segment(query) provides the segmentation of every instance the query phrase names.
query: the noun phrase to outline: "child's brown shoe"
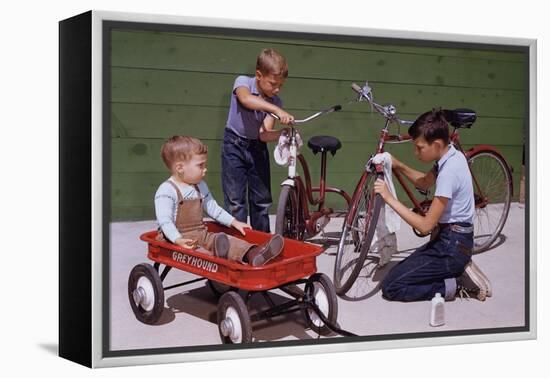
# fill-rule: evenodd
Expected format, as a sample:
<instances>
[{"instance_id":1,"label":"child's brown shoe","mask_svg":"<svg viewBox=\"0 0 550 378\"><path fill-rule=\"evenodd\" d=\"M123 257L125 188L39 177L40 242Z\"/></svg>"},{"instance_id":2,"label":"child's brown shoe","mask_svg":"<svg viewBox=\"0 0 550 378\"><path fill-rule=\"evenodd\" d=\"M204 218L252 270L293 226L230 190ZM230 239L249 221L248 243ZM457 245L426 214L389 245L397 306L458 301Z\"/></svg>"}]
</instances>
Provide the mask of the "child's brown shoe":
<instances>
[{"instance_id":1,"label":"child's brown shoe","mask_svg":"<svg viewBox=\"0 0 550 378\"><path fill-rule=\"evenodd\" d=\"M214 237L214 254L216 257L223 258L227 258L230 246L230 243L228 238L226 234L224 233L217 233Z\"/></svg>"},{"instance_id":2,"label":"child's brown shoe","mask_svg":"<svg viewBox=\"0 0 550 378\"><path fill-rule=\"evenodd\" d=\"M253 266L260 266L264 265L275 258L281 253L284 246L284 239L281 235L275 234L271 238L268 242L264 244L259 246L255 246L248 251L247 257L249 264Z\"/></svg>"}]
</instances>

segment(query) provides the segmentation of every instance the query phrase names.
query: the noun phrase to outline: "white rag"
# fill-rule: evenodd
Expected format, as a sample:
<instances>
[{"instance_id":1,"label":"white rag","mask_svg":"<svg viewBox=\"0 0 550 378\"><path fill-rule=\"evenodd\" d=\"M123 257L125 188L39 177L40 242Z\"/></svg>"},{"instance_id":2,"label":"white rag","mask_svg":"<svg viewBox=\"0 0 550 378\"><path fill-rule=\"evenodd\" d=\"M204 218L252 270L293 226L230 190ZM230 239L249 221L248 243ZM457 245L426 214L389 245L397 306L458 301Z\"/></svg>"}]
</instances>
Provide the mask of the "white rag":
<instances>
[{"instance_id":1,"label":"white rag","mask_svg":"<svg viewBox=\"0 0 550 378\"><path fill-rule=\"evenodd\" d=\"M400 228L401 218L389 205L385 204L381 209L378 220L377 225L371 246L371 252L378 253L380 257L378 264L380 266L384 266L390 261L392 256L397 250L397 244L396 233ZM392 160L391 155L387 152L375 155L370 161L375 164L382 164L384 174L384 178L390 192L396 197L396 193L392 178Z\"/></svg>"},{"instance_id":2,"label":"white rag","mask_svg":"<svg viewBox=\"0 0 550 378\"><path fill-rule=\"evenodd\" d=\"M290 163L290 151L291 137L290 133L288 129L283 129L279 138L278 143L274 150L274 158L276 163L281 166L288 166ZM303 142L300 134L296 131L295 135L296 139L297 147L297 153L299 153L299 149L303 146Z\"/></svg>"}]
</instances>

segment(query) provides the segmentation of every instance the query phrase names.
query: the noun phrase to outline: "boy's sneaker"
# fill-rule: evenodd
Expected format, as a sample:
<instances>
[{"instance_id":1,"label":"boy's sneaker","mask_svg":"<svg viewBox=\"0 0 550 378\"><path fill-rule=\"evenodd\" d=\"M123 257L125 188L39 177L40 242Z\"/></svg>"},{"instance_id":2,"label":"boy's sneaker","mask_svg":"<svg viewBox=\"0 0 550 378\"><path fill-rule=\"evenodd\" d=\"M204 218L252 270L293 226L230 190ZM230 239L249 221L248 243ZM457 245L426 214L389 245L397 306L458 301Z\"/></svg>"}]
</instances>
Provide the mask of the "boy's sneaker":
<instances>
[{"instance_id":1,"label":"boy's sneaker","mask_svg":"<svg viewBox=\"0 0 550 378\"><path fill-rule=\"evenodd\" d=\"M260 266L264 265L275 258L281 253L284 246L284 239L281 235L275 234L271 238L268 242L262 245L252 247L247 254L247 259L250 265L255 266Z\"/></svg>"},{"instance_id":2,"label":"boy's sneaker","mask_svg":"<svg viewBox=\"0 0 550 378\"><path fill-rule=\"evenodd\" d=\"M487 295L487 287L486 287L483 279L472 269L471 262L466 265L464 273L459 277L457 279L457 294L462 297L468 297L475 296L478 300L483 301L486 299Z\"/></svg>"},{"instance_id":3,"label":"boy's sneaker","mask_svg":"<svg viewBox=\"0 0 550 378\"><path fill-rule=\"evenodd\" d=\"M470 266L471 264L471 269L482 279L487 291L486 294L487 298L492 296L492 286L490 281L488 278L478 266L472 261L471 260Z\"/></svg>"},{"instance_id":4,"label":"boy's sneaker","mask_svg":"<svg viewBox=\"0 0 550 378\"><path fill-rule=\"evenodd\" d=\"M214 237L214 254L216 257L223 258L227 258L230 246L230 243L228 238L226 234L224 233L217 233Z\"/></svg>"}]
</instances>

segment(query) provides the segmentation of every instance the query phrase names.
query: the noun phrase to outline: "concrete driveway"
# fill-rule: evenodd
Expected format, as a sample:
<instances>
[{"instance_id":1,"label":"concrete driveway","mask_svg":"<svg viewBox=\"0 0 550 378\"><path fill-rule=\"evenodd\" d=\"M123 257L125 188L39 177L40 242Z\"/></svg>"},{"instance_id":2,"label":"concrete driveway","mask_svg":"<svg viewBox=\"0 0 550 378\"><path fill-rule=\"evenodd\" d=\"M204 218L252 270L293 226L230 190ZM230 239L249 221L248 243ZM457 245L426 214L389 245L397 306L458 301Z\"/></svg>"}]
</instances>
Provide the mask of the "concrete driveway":
<instances>
[{"instance_id":1,"label":"concrete driveway","mask_svg":"<svg viewBox=\"0 0 550 378\"><path fill-rule=\"evenodd\" d=\"M494 295L483 302L473 299L459 299L445 304L446 325L435 328L429 326L430 302L399 303L382 299L379 283L392 266L407 256L416 248L427 241L414 235L410 227L403 223L397 235L398 249L391 262L383 268L376 268L376 256L372 257L367 263L354 287L349 292L350 298L338 298L338 324L344 329L359 335L379 335L524 326L525 322L525 256L524 209L513 203L500 242L493 249L474 256L474 260L492 281ZM153 221L111 223L111 259L110 282L111 286L110 309L111 350L119 350L207 345L219 345L220 341L216 319L217 299L203 281L174 289L165 292L165 308L159 324L153 326L140 323L135 317L131 309L127 294L128 275L132 268L139 263L148 262L146 244L139 239L139 235L156 227ZM318 338L317 334L307 328L304 317L299 312L252 324L255 342ZM332 279L337 239L342 223L337 219L328 226L325 238L317 238L311 241L325 244L328 248L317 260L318 271L326 274ZM172 270L165 279L165 286L194 279L198 277L180 270ZM258 296L251 301L250 306L254 310L262 308L265 302ZM272 292L275 302L286 299L286 294L276 290Z\"/></svg>"}]
</instances>

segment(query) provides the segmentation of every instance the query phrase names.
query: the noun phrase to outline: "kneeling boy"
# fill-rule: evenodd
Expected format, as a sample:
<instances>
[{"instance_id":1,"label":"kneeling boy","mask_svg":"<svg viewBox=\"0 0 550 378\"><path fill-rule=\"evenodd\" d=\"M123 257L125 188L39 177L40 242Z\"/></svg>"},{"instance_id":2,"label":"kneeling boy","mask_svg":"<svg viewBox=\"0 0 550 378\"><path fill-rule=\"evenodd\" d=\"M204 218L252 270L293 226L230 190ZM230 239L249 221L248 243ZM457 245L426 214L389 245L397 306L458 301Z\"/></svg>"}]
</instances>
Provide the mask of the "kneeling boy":
<instances>
[{"instance_id":1,"label":"kneeling boy","mask_svg":"<svg viewBox=\"0 0 550 378\"><path fill-rule=\"evenodd\" d=\"M389 191L383 180L376 180L375 191L410 225L423 233L434 233L431 241L421 247L391 270L382 282L383 297L390 300L403 301L430 300L438 292L447 300L452 300L458 292L465 292L483 301L490 293L490 284L471 262L471 257L473 246L473 220L475 207L472 180L466 157L450 144L449 127L441 109L423 113L408 130L414 141L414 153L421 162L435 162L434 168L426 173L416 171L392 157L392 165L395 170L405 175L418 189L429 189L435 182L436 188L431 206L425 217L413 212L395 198Z\"/></svg>"}]
</instances>

